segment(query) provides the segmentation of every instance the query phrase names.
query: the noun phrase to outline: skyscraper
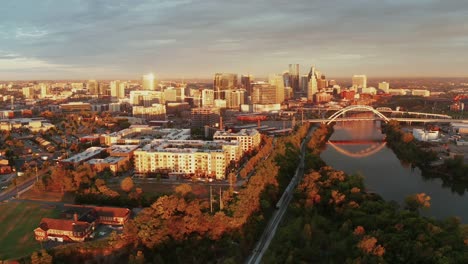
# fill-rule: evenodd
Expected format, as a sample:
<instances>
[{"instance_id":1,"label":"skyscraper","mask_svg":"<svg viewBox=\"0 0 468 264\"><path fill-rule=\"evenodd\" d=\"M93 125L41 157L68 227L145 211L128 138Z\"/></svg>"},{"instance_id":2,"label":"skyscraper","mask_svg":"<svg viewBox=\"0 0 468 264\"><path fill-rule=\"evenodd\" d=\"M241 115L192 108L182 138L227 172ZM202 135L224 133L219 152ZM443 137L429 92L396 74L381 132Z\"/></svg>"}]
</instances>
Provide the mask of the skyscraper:
<instances>
[{"instance_id":1,"label":"skyscraper","mask_svg":"<svg viewBox=\"0 0 468 264\"><path fill-rule=\"evenodd\" d=\"M158 90L158 83L154 74L150 73L151 74L143 75L142 80L142 89L145 90Z\"/></svg>"},{"instance_id":2,"label":"skyscraper","mask_svg":"<svg viewBox=\"0 0 468 264\"><path fill-rule=\"evenodd\" d=\"M47 97L48 93L48 85L44 83L40 83L39 85L40 89L40 94L41 98L43 98Z\"/></svg>"},{"instance_id":3,"label":"skyscraper","mask_svg":"<svg viewBox=\"0 0 468 264\"><path fill-rule=\"evenodd\" d=\"M366 75L353 75L352 80L352 86L357 89L358 88L367 88L367 79Z\"/></svg>"},{"instance_id":4,"label":"skyscraper","mask_svg":"<svg viewBox=\"0 0 468 264\"><path fill-rule=\"evenodd\" d=\"M254 83L252 89L253 89L252 96L252 104L276 104L281 102L277 102L282 98L278 98L278 94L277 87L268 83ZM282 97L284 101L284 88L282 96Z\"/></svg>"},{"instance_id":5,"label":"skyscraper","mask_svg":"<svg viewBox=\"0 0 468 264\"><path fill-rule=\"evenodd\" d=\"M288 71L284 71L286 72L283 72L283 79L285 87L291 87L290 80L290 76Z\"/></svg>"},{"instance_id":6,"label":"skyscraper","mask_svg":"<svg viewBox=\"0 0 468 264\"><path fill-rule=\"evenodd\" d=\"M125 98L125 84L124 82L120 82L120 80L115 80L117 81L113 81L110 83L111 97L121 99L121 98Z\"/></svg>"},{"instance_id":7,"label":"skyscraper","mask_svg":"<svg viewBox=\"0 0 468 264\"><path fill-rule=\"evenodd\" d=\"M34 97L34 91L33 87L23 87L22 90L22 92L25 98L29 99Z\"/></svg>"},{"instance_id":8,"label":"skyscraper","mask_svg":"<svg viewBox=\"0 0 468 264\"><path fill-rule=\"evenodd\" d=\"M225 98L226 103L226 107L232 109L238 109L242 103L243 105L245 97L244 99L245 90L243 89L238 89L234 90L226 90L226 100Z\"/></svg>"},{"instance_id":9,"label":"skyscraper","mask_svg":"<svg viewBox=\"0 0 468 264\"><path fill-rule=\"evenodd\" d=\"M300 90L299 81L299 64L289 64L289 83L295 92L303 92Z\"/></svg>"},{"instance_id":10,"label":"skyscraper","mask_svg":"<svg viewBox=\"0 0 468 264\"><path fill-rule=\"evenodd\" d=\"M272 86L276 87L276 90L275 103L279 103L281 104L285 99L285 88L284 83L283 76L279 74L274 74L269 76L269 82Z\"/></svg>"},{"instance_id":11,"label":"skyscraper","mask_svg":"<svg viewBox=\"0 0 468 264\"><path fill-rule=\"evenodd\" d=\"M225 99L225 95L224 95L223 91L228 90L236 89L238 85L238 79L237 74L227 73L216 73L214 77L213 90L214 88L215 94L215 99Z\"/></svg>"},{"instance_id":12,"label":"skyscraper","mask_svg":"<svg viewBox=\"0 0 468 264\"><path fill-rule=\"evenodd\" d=\"M100 91L100 87L98 82L95 80L89 80L87 83L87 88L89 93L93 95L98 95L103 93Z\"/></svg>"},{"instance_id":13,"label":"skyscraper","mask_svg":"<svg viewBox=\"0 0 468 264\"><path fill-rule=\"evenodd\" d=\"M200 104L204 107L212 107L214 104L214 91L211 89L203 89L201 93L201 98L202 104Z\"/></svg>"},{"instance_id":14,"label":"skyscraper","mask_svg":"<svg viewBox=\"0 0 468 264\"><path fill-rule=\"evenodd\" d=\"M308 84L309 80L308 75L301 75L300 78L300 89L304 91L307 91L308 88Z\"/></svg>"},{"instance_id":15,"label":"skyscraper","mask_svg":"<svg viewBox=\"0 0 468 264\"><path fill-rule=\"evenodd\" d=\"M252 75L242 75L241 78L241 88L245 89L248 96L252 95L251 94L251 84L254 80L254 76Z\"/></svg>"},{"instance_id":16,"label":"skyscraper","mask_svg":"<svg viewBox=\"0 0 468 264\"><path fill-rule=\"evenodd\" d=\"M309 72L308 77L309 81L308 84L307 94L307 98L309 101L313 101L314 94L315 95L318 91L317 78L314 65L312 66Z\"/></svg>"}]
</instances>

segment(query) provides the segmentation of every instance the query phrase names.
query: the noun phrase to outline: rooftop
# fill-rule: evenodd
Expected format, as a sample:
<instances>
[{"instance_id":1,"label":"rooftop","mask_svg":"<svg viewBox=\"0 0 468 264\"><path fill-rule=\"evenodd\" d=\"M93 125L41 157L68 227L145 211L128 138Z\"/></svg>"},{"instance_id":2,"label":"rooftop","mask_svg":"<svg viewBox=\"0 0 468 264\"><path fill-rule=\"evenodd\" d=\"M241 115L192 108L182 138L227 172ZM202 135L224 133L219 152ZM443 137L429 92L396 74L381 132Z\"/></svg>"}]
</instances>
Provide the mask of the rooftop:
<instances>
[{"instance_id":1,"label":"rooftop","mask_svg":"<svg viewBox=\"0 0 468 264\"><path fill-rule=\"evenodd\" d=\"M113 153L129 153L137 149L139 147L136 145L113 145L107 149L110 151L108 152Z\"/></svg>"},{"instance_id":2,"label":"rooftop","mask_svg":"<svg viewBox=\"0 0 468 264\"><path fill-rule=\"evenodd\" d=\"M88 222L63 219L42 218L41 222L38 227L45 231L46 231L50 229L67 231L78 232L82 232L86 230L86 229L90 227L90 225Z\"/></svg>"},{"instance_id":3,"label":"rooftop","mask_svg":"<svg viewBox=\"0 0 468 264\"><path fill-rule=\"evenodd\" d=\"M103 151L105 150L105 148L97 147L90 147L84 151L71 157L67 159L64 159L63 162L71 162L76 163L84 161L93 157L99 154Z\"/></svg>"}]
</instances>

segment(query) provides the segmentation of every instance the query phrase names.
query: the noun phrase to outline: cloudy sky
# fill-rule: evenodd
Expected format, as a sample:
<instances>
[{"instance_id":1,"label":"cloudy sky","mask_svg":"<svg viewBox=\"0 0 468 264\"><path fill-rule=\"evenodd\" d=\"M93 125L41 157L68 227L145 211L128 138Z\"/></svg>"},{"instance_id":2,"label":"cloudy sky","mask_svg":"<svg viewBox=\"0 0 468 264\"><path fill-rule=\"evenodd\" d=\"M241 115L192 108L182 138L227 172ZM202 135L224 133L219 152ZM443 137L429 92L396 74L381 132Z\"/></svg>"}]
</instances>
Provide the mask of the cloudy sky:
<instances>
[{"instance_id":1,"label":"cloudy sky","mask_svg":"<svg viewBox=\"0 0 468 264\"><path fill-rule=\"evenodd\" d=\"M258 77L287 70L289 63L299 63L303 72L313 64L329 77L343 77L355 74L366 74L371 77L426 76L468 76L468 1L461 0L260 0L40 0L2 1L0 9L0 80L27 79L138 79L144 73L153 72L162 78L183 77L210 77L215 72L251 73Z\"/></svg>"}]
</instances>

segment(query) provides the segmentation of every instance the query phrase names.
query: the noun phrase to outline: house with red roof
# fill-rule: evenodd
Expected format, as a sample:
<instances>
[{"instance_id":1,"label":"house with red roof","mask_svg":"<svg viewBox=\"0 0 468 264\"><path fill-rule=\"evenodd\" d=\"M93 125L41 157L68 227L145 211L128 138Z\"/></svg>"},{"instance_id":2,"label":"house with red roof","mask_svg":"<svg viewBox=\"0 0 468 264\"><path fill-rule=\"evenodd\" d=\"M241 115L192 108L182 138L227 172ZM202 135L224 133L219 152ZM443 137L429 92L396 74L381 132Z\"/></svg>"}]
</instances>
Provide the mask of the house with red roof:
<instances>
[{"instance_id":1,"label":"house with red roof","mask_svg":"<svg viewBox=\"0 0 468 264\"><path fill-rule=\"evenodd\" d=\"M62 242L66 241L75 242L82 242L93 238L95 228L101 224L105 225L122 226L127 222L132 212L126 208L104 207L81 205L65 205L62 215L63 219L43 218L38 227L34 229L35 239L39 241L45 241L50 240Z\"/></svg>"}]
</instances>

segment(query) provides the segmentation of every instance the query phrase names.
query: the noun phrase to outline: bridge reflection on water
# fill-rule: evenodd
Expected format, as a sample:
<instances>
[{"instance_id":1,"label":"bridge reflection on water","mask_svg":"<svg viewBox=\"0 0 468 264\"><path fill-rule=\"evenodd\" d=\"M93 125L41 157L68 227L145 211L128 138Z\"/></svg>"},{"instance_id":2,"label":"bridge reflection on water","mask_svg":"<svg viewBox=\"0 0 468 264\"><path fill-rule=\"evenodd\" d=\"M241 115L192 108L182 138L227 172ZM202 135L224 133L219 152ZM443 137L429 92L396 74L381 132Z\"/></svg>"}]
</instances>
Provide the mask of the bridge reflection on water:
<instances>
[{"instance_id":1,"label":"bridge reflection on water","mask_svg":"<svg viewBox=\"0 0 468 264\"><path fill-rule=\"evenodd\" d=\"M335 131L331 139L326 143L340 153L349 157L356 158L362 158L371 156L379 152L386 146L385 137L381 130L381 121L357 121L339 122L339 121L334 124ZM374 115L371 113L358 113L352 115L353 117L364 118Z\"/></svg>"}]
</instances>

